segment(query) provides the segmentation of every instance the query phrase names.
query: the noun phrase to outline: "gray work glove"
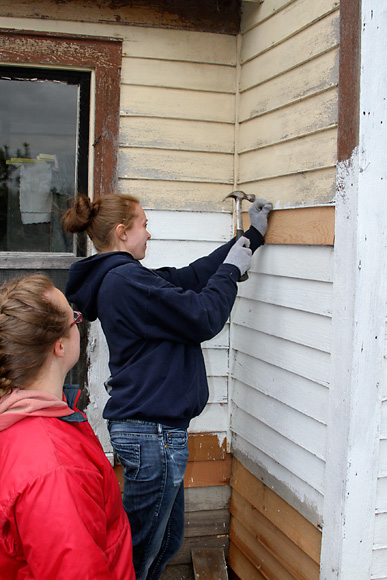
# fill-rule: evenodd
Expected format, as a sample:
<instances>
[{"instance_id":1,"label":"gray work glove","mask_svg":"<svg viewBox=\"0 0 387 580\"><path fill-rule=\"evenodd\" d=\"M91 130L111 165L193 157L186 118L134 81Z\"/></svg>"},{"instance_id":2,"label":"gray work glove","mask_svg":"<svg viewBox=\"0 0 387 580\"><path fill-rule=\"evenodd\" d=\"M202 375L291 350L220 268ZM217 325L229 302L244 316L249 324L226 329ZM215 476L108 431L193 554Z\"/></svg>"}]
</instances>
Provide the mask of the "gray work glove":
<instances>
[{"instance_id":1,"label":"gray work glove","mask_svg":"<svg viewBox=\"0 0 387 580\"><path fill-rule=\"evenodd\" d=\"M256 199L250 207L248 211L250 218L251 225L256 229L257 229L262 236L265 236L268 228L268 215L273 208L272 204L263 199Z\"/></svg>"},{"instance_id":2,"label":"gray work glove","mask_svg":"<svg viewBox=\"0 0 387 580\"><path fill-rule=\"evenodd\" d=\"M250 245L250 240L242 235L235 243L225 258L224 263L232 264L238 267L242 276L249 269L251 265L251 260L252 252L249 247Z\"/></svg>"}]
</instances>

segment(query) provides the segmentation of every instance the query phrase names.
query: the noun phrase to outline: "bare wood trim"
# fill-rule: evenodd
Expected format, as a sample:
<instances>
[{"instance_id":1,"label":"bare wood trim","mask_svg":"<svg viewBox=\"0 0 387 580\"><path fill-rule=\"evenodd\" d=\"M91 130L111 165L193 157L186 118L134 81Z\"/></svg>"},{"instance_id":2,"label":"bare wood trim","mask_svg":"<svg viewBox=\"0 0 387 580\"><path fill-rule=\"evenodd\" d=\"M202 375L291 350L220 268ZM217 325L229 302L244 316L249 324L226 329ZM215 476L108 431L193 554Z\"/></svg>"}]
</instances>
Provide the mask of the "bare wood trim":
<instances>
[{"instance_id":1,"label":"bare wood trim","mask_svg":"<svg viewBox=\"0 0 387 580\"><path fill-rule=\"evenodd\" d=\"M315 562L296 545L283 533L237 492L233 491L231 499L230 510L232 517L232 523L234 517L238 519L253 537L268 550L273 557L277 560L280 565L292 575L300 580L318 580L318 575L319 565Z\"/></svg>"},{"instance_id":2,"label":"bare wood trim","mask_svg":"<svg viewBox=\"0 0 387 580\"><path fill-rule=\"evenodd\" d=\"M239 460L233 457L231 483L233 496L234 490L239 494L287 537L316 563L320 563L321 539L321 532L298 512L246 469Z\"/></svg>"},{"instance_id":3,"label":"bare wood trim","mask_svg":"<svg viewBox=\"0 0 387 580\"><path fill-rule=\"evenodd\" d=\"M233 571L242 579L257 580L267 580L267 578L260 573L253 565L249 560L233 542L230 545L229 553L228 562Z\"/></svg>"},{"instance_id":4,"label":"bare wood trim","mask_svg":"<svg viewBox=\"0 0 387 580\"><path fill-rule=\"evenodd\" d=\"M231 456L227 456L225 460L217 461L199 461L189 462L187 466L184 482L185 487L202 487L222 485L228 485L230 481L231 469Z\"/></svg>"},{"instance_id":5,"label":"bare wood trim","mask_svg":"<svg viewBox=\"0 0 387 580\"><path fill-rule=\"evenodd\" d=\"M342 161L350 158L354 149L359 145L360 99L360 54L361 32L361 0L340 0L340 49L339 72L339 102L338 125L338 161Z\"/></svg>"},{"instance_id":6,"label":"bare wood trim","mask_svg":"<svg viewBox=\"0 0 387 580\"><path fill-rule=\"evenodd\" d=\"M319 245L334 246L335 218L335 206L317 206L315 207L275 210L269 215L269 227L265 237L266 244L284 244L307 245ZM249 227L249 220L247 211L244 215L244 228Z\"/></svg>"},{"instance_id":7,"label":"bare wood trim","mask_svg":"<svg viewBox=\"0 0 387 580\"><path fill-rule=\"evenodd\" d=\"M227 454L226 447L226 440L225 436L222 441L216 434L200 434L190 434L188 439L189 457L188 461L194 461L217 460L225 459Z\"/></svg>"},{"instance_id":8,"label":"bare wood trim","mask_svg":"<svg viewBox=\"0 0 387 580\"><path fill-rule=\"evenodd\" d=\"M117 166L119 122L120 78L121 69L122 47L121 41L106 39L99 39L47 33L28 33L24 31L2 30L0 32L0 58L3 63L40 66L50 66L58 68L71 67L80 70L93 70L95 74L95 124L94 131L95 135L94 150L94 197L117 190Z\"/></svg>"}]
</instances>

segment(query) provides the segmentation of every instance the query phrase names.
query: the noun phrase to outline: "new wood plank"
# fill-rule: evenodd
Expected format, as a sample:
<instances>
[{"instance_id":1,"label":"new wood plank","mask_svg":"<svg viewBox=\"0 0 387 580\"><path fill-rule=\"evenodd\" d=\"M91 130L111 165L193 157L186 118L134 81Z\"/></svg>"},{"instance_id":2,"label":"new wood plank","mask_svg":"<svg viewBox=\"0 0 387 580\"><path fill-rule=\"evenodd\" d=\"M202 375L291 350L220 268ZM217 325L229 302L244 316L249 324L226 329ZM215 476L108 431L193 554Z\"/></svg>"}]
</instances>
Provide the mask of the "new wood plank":
<instances>
[{"instance_id":1,"label":"new wood plank","mask_svg":"<svg viewBox=\"0 0 387 580\"><path fill-rule=\"evenodd\" d=\"M299 580L317 580L319 576L319 565L306 555L259 512L253 508L237 492L233 492L231 500L230 509L232 516L241 521L246 528L270 553L281 565L287 571L292 575Z\"/></svg>"},{"instance_id":2,"label":"new wood plank","mask_svg":"<svg viewBox=\"0 0 387 580\"><path fill-rule=\"evenodd\" d=\"M317 564L320 562L321 540L321 533L318 529L305 519L302 515L246 469L241 462L234 458L232 466L232 470L231 487L236 491L249 503L256 509L262 513L269 521L285 535Z\"/></svg>"},{"instance_id":3,"label":"new wood plank","mask_svg":"<svg viewBox=\"0 0 387 580\"><path fill-rule=\"evenodd\" d=\"M293 68L303 62L305 62L325 52L338 45L339 41L339 23L338 12L335 12L282 43L274 47L260 55L244 63L241 72L240 86L243 90L254 85L275 77Z\"/></svg>"},{"instance_id":4,"label":"new wood plank","mask_svg":"<svg viewBox=\"0 0 387 580\"><path fill-rule=\"evenodd\" d=\"M255 56L264 52L279 44L285 40L294 36L332 12L338 10L337 0L315 0L311 3L310 0L297 0L274 14L255 28L245 33L243 37L241 56L242 62L249 60Z\"/></svg>"},{"instance_id":5,"label":"new wood plank","mask_svg":"<svg viewBox=\"0 0 387 580\"><path fill-rule=\"evenodd\" d=\"M237 518L233 517L230 530L230 543L235 546L246 556L253 566L263 574L265 578L279 580L294 580L294 576L292 575L281 566L273 555L249 532Z\"/></svg>"},{"instance_id":6,"label":"new wood plank","mask_svg":"<svg viewBox=\"0 0 387 580\"><path fill-rule=\"evenodd\" d=\"M121 85L121 114L163 117L167 118L184 119L229 123L233 124L235 117L235 95L224 93L214 93L203 91L195 91L167 88Z\"/></svg>"},{"instance_id":7,"label":"new wood plank","mask_svg":"<svg viewBox=\"0 0 387 580\"><path fill-rule=\"evenodd\" d=\"M230 565L232 569L238 576L241 580L267 580L254 566L248 559L237 547L234 542L230 546L229 556L228 560Z\"/></svg>"},{"instance_id":8,"label":"new wood plank","mask_svg":"<svg viewBox=\"0 0 387 580\"><path fill-rule=\"evenodd\" d=\"M143 147L192 151L206 151L222 153L234 153L234 128L231 124L223 123L213 123L209 126L208 122L202 121L195 121L142 116L122 116L120 122L120 132L119 139L121 147Z\"/></svg>"},{"instance_id":9,"label":"new wood plank","mask_svg":"<svg viewBox=\"0 0 387 580\"><path fill-rule=\"evenodd\" d=\"M335 210L333 206L325 206L327 207L305 208L298 210L283 210L284 213L280 212L273 212L270 222L270 234L269 231L265 242L271 244L277 243L282 244L323 245L333 246L335 237Z\"/></svg>"},{"instance_id":10,"label":"new wood plank","mask_svg":"<svg viewBox=\"0 0 387 580\"><path fill-rule=\"evenodd\" d=\"M215 64L184 62L177 60L176 57L172 60L166 60L143 58L124 58L122 62L122 83L129 85L137 85L187 89L194 90L219 92L235 94L235 66Z\"/></svg>"},{"instance_id":11,"label":"new wood plank","mask_svg":"<svg viewBox=\"0 0 387 580\"><path fill-rule=\"evenodd\" d=\"M184 480L185 487L201 487L225 485L229 485L231 470L231 457L229 456L223 460L215 461L197 461L188 463Z\"/></svg>"},{"instance_id":12,"label":"new wood plank","mask_svg":"<svg viewBox=\"0 0 387 580\"><path fill-rule=\"evenodd\" d=\"M227 457L226 444L227 446L226 438L223 434L205 433L198 433L196 434L190 434L188 439L189 457L188 461L203 461L222 460Z\"/></svg>"}]
</instances>

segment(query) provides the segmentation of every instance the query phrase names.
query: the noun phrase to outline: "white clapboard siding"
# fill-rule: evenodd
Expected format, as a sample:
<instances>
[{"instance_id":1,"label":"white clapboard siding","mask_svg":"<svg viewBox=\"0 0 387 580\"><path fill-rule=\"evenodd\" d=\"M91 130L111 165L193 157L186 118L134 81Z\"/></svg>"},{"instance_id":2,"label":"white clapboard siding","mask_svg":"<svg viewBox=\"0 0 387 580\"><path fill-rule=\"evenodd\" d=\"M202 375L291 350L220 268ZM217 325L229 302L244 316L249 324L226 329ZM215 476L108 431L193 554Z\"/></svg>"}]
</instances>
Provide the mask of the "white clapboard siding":
<instances>
[{"instance_id":1,"label":"white clapboard siding","mask_svg":"<svg viewBox=\"0 0 387 580\"><path fill-rule=\"evenodd\" d=\"M196 212L176 211L172 212L168 211L146 210L146 214L148 221L147 229L155 240L190 240L203 242L208 241L220 243L227 242L233 235L233 227L231 215L227 213Z\"/></svg>"},{"instance_id":2,"label":"white clapboard siding","mask_svg":"<svg viewBox=\"0 0 387 580\"><path fill-rule=\"evenodd\" d=\"M189 432L194 433L203 433L207 432L211 433L216 432L221 433L220 440L227 436L226 435L228 424L228 408L226 404L216 404L208 403L207 405L201 414L190 422Z\"/></svg>"},{"instance_id":3,"label":"white clapboard siding","mask_svg":"<svg viewBox=\"0 0 387 580\"><path fill-rule=\"evenodd\" d=\"M306 504L315 505L315 517L321 521L326 452L327 416L330 375L332 278L333 274L333 248L321 246L274 246L266 245L255 254L249 280L243 284L232 313L231 342L233 351L230 371L232 405L230 423L233 444L242 452L248 442L249 457L258 464L274 479L281 477L281 481L299 501L299 490L304 490ZM295 490L294 482L304 482ZM305 307L301 304L305 296Z\"/></svg>"}]
</instances>

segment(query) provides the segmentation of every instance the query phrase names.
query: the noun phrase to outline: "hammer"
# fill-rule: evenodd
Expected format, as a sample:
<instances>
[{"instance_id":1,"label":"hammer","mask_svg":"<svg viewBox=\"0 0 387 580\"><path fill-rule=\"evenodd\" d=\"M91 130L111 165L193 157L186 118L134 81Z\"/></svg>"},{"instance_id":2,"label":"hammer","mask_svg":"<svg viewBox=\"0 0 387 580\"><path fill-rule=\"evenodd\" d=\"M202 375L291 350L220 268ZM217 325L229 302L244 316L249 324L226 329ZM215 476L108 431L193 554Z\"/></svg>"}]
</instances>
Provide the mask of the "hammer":
<instances>
[{"instance_id":1,"label":"hammer","mask_svg":"<svg viewBox=\"0 0 387 580\"><path fill-rule=\"evenodd\" d=\"M256 196L253 194L247 194L242 191L233 191L222 200L224 201L228 198L234 198L236 203L236 218L237 222L236 239L239 239L243 234L243 229L242 206L242 201L247 199L250 203L254 201ZM248 275L247 272L241 276L239 280L240 282L248 279Z\"/></svg>"}]
</instances>

